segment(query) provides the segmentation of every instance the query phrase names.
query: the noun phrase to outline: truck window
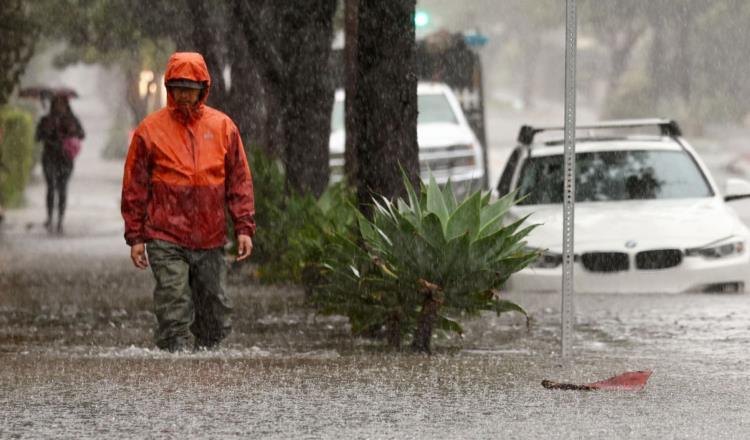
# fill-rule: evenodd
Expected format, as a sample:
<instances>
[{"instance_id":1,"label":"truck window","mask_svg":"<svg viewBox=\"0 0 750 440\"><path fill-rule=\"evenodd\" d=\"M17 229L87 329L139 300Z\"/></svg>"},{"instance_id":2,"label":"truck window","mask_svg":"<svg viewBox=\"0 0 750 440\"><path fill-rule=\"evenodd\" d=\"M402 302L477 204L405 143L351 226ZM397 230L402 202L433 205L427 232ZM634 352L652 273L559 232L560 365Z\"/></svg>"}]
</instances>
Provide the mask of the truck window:
<instances>
[{"instance_id":1,"label":"truck window","mask_svg":"<svg viewBox=\"0 0 750 440\"><path fill-rule=\"evenodd\" d=\"M510 188L512 181L513 176L519 160L521 153L520 148L516 148L512 153L509 158L498 182L497 189L499 196L503 196L510 192Z\"/></svg>"},{"instance_id":2,"label":"truck window","mask_svg":"<svg viewBox=\"0 0 750 440\"><path fill-rule=\"evenodd\" d=\"M439 123L445 123L458 124L456 116L448 100L444 94L422 94L418 95L418 124Z\"/></svg>"}]
</instances>

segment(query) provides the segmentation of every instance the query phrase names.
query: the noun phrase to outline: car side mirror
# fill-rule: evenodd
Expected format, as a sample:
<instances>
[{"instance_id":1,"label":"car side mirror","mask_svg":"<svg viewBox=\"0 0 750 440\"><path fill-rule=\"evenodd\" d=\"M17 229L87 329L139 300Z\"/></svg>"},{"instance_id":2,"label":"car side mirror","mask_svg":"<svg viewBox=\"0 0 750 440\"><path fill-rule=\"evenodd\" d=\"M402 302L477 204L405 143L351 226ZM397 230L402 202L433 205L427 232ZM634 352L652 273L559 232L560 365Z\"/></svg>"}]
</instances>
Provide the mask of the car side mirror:
<instances>
[{"instance_id":1,"label":"car side mirror","mask_svg":"<svg viewBox=\"0 0 750 440\"><path fill-rule=\"evenodd\" d=\"M724 200L729 201L736 200L744 198L750 198L750 182L746 180L737 178L730 178L726 180Z\"/></svg>"}]
</instances>

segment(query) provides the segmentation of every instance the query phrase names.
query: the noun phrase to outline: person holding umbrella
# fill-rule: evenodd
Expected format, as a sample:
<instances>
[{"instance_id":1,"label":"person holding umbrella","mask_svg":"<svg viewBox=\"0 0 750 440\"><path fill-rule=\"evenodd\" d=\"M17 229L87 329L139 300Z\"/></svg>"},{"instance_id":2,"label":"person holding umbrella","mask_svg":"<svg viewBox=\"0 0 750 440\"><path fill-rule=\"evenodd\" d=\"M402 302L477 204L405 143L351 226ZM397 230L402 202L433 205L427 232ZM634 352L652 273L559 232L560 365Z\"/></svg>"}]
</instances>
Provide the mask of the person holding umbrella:
<instances>
[{"instance_id":1,"label":"person holding umbrella","mask_svg":"<svg viewBox=\"0 0 750 440\"><path fill-rule=\"evenodd\" d=\"M51 98L50 111L38 123L36 131L36 140L43 143L42 166L47 187L46 200L47 216L44 224L48 231L62 233L63 229L63 220L66 207L68 183L73 171L74 159L80 149L80 141L86 136L79 120L71 110L67 96L63 94L56 94ZM55 198L57 198L57 224L53 225Z\"/></svg>"}]
</instances>

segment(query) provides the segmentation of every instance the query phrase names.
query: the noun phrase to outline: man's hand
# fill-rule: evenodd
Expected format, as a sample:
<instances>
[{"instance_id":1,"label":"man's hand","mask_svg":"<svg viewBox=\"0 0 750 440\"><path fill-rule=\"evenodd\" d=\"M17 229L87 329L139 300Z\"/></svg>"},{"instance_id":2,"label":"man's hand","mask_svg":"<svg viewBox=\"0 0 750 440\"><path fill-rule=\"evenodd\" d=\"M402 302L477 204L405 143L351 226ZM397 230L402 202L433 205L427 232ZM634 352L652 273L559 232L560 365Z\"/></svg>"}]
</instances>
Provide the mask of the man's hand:
<instances>
[{"instance_id":1,"label":"man's hand","mask_svg":"<svg viewBox=\"0 0 750 440\"><path fill-rule=\"evenodd\" d=\"M237 239L238 245L238 256L236 261L240 261L245 259L251 255L253 247L253 245L251 237L247 235L238 235Z\"/></svg>"},{"instance_id":2,"label":"man's hand","mask_svg":"<svg viewBox=\"0 0 750 440\"><path fill-rule=\"evenodd\" d=\"M146 269L149 265L148 259L146 253L145 245L142 243L131 245L131 259L135 267L142 269Z\"/></svg>"}]
</instances>

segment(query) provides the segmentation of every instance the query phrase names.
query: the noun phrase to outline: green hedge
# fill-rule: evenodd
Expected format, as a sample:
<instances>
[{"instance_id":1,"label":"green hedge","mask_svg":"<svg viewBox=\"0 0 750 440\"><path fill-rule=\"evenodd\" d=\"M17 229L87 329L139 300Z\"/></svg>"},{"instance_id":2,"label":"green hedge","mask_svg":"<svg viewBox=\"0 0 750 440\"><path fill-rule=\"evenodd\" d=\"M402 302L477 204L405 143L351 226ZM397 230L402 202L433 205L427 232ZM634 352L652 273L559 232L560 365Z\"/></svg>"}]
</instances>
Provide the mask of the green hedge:
<instances>
[{"instance_id":1,"label":"green hedge","mask_svg":"<svg viewBox=\"0 0 750 440\"><path fill-rule=\"evenodd\" d=\"M312 194L288 194L285 190L285 171L279 162L265 156L260 149L251 147L249 153L255 193L256 220L258 233L254 239L253 261L258 265L257 277L264 283L281 283L292 282L310 288L317 282L317 264L321 259L327 233L342 232L355 223L354 211L350 207L355 203L353 190L341 183L330 186L317 200Z\"/></svg>"},{"instance_id":2,"label":"green hedge","mask_svg":"<svg viewBox=\"0 0 750 440\"><path fill-rule=\"evenodd\" d=\"M33 165L34 145L34 129L32 115L27 112L9 107L0 108L0 126L2 133L2 138L0 142L0 204L6 207L12 207L17 206L21 203L24 189L28 180Z\"/></svg>"}]
</instances>

